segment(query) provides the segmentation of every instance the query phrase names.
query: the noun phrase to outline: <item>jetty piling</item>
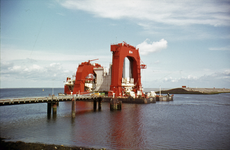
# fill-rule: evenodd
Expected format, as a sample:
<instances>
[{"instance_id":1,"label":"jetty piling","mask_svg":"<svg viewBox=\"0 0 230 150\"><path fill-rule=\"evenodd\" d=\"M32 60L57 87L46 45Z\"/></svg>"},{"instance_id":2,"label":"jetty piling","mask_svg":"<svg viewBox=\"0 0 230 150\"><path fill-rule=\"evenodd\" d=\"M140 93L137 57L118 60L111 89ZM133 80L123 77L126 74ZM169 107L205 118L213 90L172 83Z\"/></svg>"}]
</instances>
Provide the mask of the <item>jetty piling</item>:
<instances>
[{"instance_id":1,"label":"jetty piling","mask_svg":"<svg viewBox=\"0 0 230 150\"><path fill-rule=\"evenodd\" d=\"M52 102L53 107L52 105L53 111L53 119L55 119L57 115L57 105L55 101L53 104Z\"/></svg>"},{"instance_id":2,"label":"jetty piling","mask_svg":"<svg viewBox=\"0 0 230 150\"><path fill-rule=\"evenodd\" d=\"M99 97L98 98L93 100L93 107L94 111L98 110L96 109L101 110L101 105L102 99L103 98Z\"/></svg>"},{"instance_id":3,"label":"jetty piling","mask_svg":"<svg viewBox=\"0 0 230 150\"><path fill-rule=\"evenodd\" d=\"M98 110L101 110L101 103L102 99L101 96L98 100Z\"/></svg>"},{"instance_id":4,"label":"jetty piling","mask_svg":"<svg viewBox=\"0 0 230 150\"><path fill-rule=\"evenodd\" d=\"M47 102L47 118L50 119L51 117L51 102Z\"/></svg>"},{"instance_id":5,"label":"jetty piling","mask_svg":"<svg viewBox=\"0 0 230 150\"><path fill-rule=\"evenodd\" d=\"M122 108L122 101L120 101L116 98L112 98L110 101L110 109L111 111L116 110L121 110Z\"/></svg>"},{"instance_id":6,"label":"jetty piling","mask_svg":"<svg viewBox=\"0 0 230 150\"><path fill-rule=\"evenodd\" d=\"M51 117L51 111L54 119L55 119L57 114L57 110L58 102L50 101L48 101L47 104L47 118L50 119Z\"/></svg>"},{"instance_id":7,"label":"jetty piling","mask_svg":"<svg viewBox=\"0 0 230 150\"><path fill-rule=\"evenodd\" d=\"M72 100L72 110L71 115L73 119L75 116L75 108L76 102L74 98Z\"/></svg>"},{"instance_id":8,"label":"jetty piling","mask_svg":"<svg viewBox=\"0 0 230 150\"><path fill-rule=\"evenodd\" d=\"M95 100L94 99L93 106L94 112L97 108L97 101Z\"/></svg>"}]
</instances>

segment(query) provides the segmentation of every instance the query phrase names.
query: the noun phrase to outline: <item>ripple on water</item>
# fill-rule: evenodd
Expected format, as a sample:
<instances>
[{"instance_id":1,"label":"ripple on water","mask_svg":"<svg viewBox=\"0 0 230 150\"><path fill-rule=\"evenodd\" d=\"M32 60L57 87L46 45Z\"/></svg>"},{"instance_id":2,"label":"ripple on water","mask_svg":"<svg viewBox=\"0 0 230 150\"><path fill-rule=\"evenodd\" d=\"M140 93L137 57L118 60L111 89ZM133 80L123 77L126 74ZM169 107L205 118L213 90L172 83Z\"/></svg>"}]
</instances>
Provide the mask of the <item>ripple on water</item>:
<instances>
[{"instance_id":1,"label":"ripple on water","mask_svg":"<svg viewBox=\"0 0 230 150\"><path fill-rule=\"evenodd\" d=\"M217 101L217 96L203 95L187 95L187 96L176 94L173 102L162 102L154 104L122 104L122 111L110 111L108 103L102 103L102 111L92 111L93 103L89 102L76 102L76 116L73 120L71 117L71 102L60 102L57 111L57 116L55 120L53 117L47 119L47 104L31 104L0 107L0 123L1 136L10 138L13 140L19 140L29 142L38 142L43 143L76 146L81 146L98 148L123 149L194 149L228 149L230 146L229 142L230 140L230 111L229 107L230 103L228 99L230 95L220 94L224 98Z\"/></svg>"}]
</instances>

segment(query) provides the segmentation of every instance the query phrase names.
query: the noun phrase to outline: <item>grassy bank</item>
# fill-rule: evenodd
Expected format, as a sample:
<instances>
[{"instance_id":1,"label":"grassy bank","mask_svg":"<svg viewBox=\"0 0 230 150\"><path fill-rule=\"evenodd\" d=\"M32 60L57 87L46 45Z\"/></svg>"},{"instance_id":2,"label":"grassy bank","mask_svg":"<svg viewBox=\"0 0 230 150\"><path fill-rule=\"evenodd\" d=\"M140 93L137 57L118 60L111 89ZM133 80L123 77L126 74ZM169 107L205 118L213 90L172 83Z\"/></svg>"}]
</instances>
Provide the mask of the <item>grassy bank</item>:
<instances>
[{"instance_id":1,"label":"grassy bank","mask_svg":"<svg viewBox=\"0 0 230 150\"><path fill-rule=\"evenodd\" d=\"M162 90L161 93L164 94L169 94L167 93L174 94L213 94L226 93L230 93L230 89L223 89L207 88L174 88L176 89ZM155 93L159 94L160 92L158 91Z\"/></svg>"},{"instance_id":2,"label":"grassy bank","mask_svg":"<svg viewBox=\"0 0 230 150\"><path fill-rule=\"evenodd\" d=\"M0 139L0 150L97 150L93 148L77 147L72 147L60 145L47 144L35 143L27 143L19 141L15 142L9 142L11 141L7 142L3 140L5 139L1 138Z\"/></svg>"}]
</instances>

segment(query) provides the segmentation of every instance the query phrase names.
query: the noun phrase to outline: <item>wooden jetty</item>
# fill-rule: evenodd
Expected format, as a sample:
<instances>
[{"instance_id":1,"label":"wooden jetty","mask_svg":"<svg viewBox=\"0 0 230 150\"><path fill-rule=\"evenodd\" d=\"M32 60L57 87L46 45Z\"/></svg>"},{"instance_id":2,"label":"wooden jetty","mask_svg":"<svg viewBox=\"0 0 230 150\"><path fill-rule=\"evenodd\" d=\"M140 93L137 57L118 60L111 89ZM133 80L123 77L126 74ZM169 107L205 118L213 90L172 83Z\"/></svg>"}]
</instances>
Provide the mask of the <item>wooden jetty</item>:
<instances>
[{"instance_id":1,"label":"wooden jetty","mask_svg":"<svg viewBox=\"0 0 230 150\"><path fill-rule=\"evenodd\" d=\"M67 95L65 96L56 96L40 97L34 97L18 98L4 99L0 99L0 106L9 105L20 104L37 103L54 102L68 101L72 101L74 99L76 101L94 101L99 99L99 97L95 96L79 96Z\"/></svg>"},{"instance_id":2,"label":"wooden jetty","mask_svg":"<svg viewBox=\"0 0 230 150\"><path fill-rule=\"evenodd\" d=\"M79 96L73 95L65 95L63 96L58 96L38 97L34 97L16 98L0 99L0 106L19 105L24 104L47 103L47 110L48 118L51 114L51 112L53 112L53 116L56 116L57 111L57 107L59 104L59 102L70 101L72 101L72 117L75 117L75 109L76 101L80 101L93 102L93 109L96 110L101 110L101 102L110 102L110 109L113 110L121 110L122 108L122 103L130 103L143 104L156 103L156 101L169 101L173 100L173 96L165 96L146 98L130 98L132 97L124 98L114 98L106 96L100 97L102 96L90 95L77 95Z\"/></svg>"},{"instance_id":3,"label":"wooden jetty","mask_svg":"<svg viewBox=\"0 0 230 150\"><path fill-rule=\"evenodd\" d=\"M49 119L51 115L51 111L53 114L53 118L56 118L57 111L57 107L59 103L59 102L68 101L72 101L72 117L75 117L75 109L76 101L84 101L93 102L93 109L96 110L101 110L101 106L102 98L97 96L88 96L90 95L84 96L80 96L67 95L63 96L57 96L39 97L32 97L20 98L4 99L0 99L0 106L15 105L38 103L47 103L47 115Z\"/></svg>"}]
</instances>

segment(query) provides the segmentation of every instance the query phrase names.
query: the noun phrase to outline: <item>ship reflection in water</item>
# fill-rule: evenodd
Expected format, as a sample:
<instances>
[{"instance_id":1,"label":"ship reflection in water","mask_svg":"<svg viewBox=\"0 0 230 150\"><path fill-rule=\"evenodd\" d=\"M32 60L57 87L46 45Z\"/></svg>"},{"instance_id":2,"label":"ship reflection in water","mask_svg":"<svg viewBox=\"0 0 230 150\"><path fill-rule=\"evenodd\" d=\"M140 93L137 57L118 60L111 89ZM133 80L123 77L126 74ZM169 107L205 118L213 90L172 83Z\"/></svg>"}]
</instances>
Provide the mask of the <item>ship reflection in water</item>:
<instances>
[{"instance_id":1,"label":"ship reflection in water","mask_svg":"<svg viewBox=\"0 0 230 150\"><path fill-rule=\"evenodd\" d=\"M81 102L77 102L76 107L77 111L76 116L73 120L72 124L73 136L72 138L81 145L83 143L89 143L93 146L95 144L101 145L101 147L112 148L135 148L140 147L138 148L144 147L144 140L142 139L145 135L143 133L143 127L141 118L142 112L141 114L141 109L138 109L138 105L132 104L128 104L123 106L123 111L110 111L109 103L102 103L102 111L96 111L92 110L92 103ZM85 146L90 146L86 144Z\"/></svg>"},{"instance_id":2,"label":"ship reflection in water","mask_svg":"<svg viewBox=\"0 0 230 150\"><path fill-rule=\"evenodd\" d=\"M76 111L75 118L71 118L71 102L60 102L57 108L57 113L56 118L52 116L47 120L47 104L31 104L8 106L0 107L0 125L1 137L8 138L15 141L33 142L71 146L78 146L98 148L117 149L166 149L170 148L175 149L226 149L230 148L230 100L229 102L230 94L206 95L183 95L177 94L174 101L168 102L161 102L154 104L122 104L122 111L110 111L109 103L102 103L102 111L93 111L93 103L89 102L76 102Z\"/></svg>"}]
</instances>

